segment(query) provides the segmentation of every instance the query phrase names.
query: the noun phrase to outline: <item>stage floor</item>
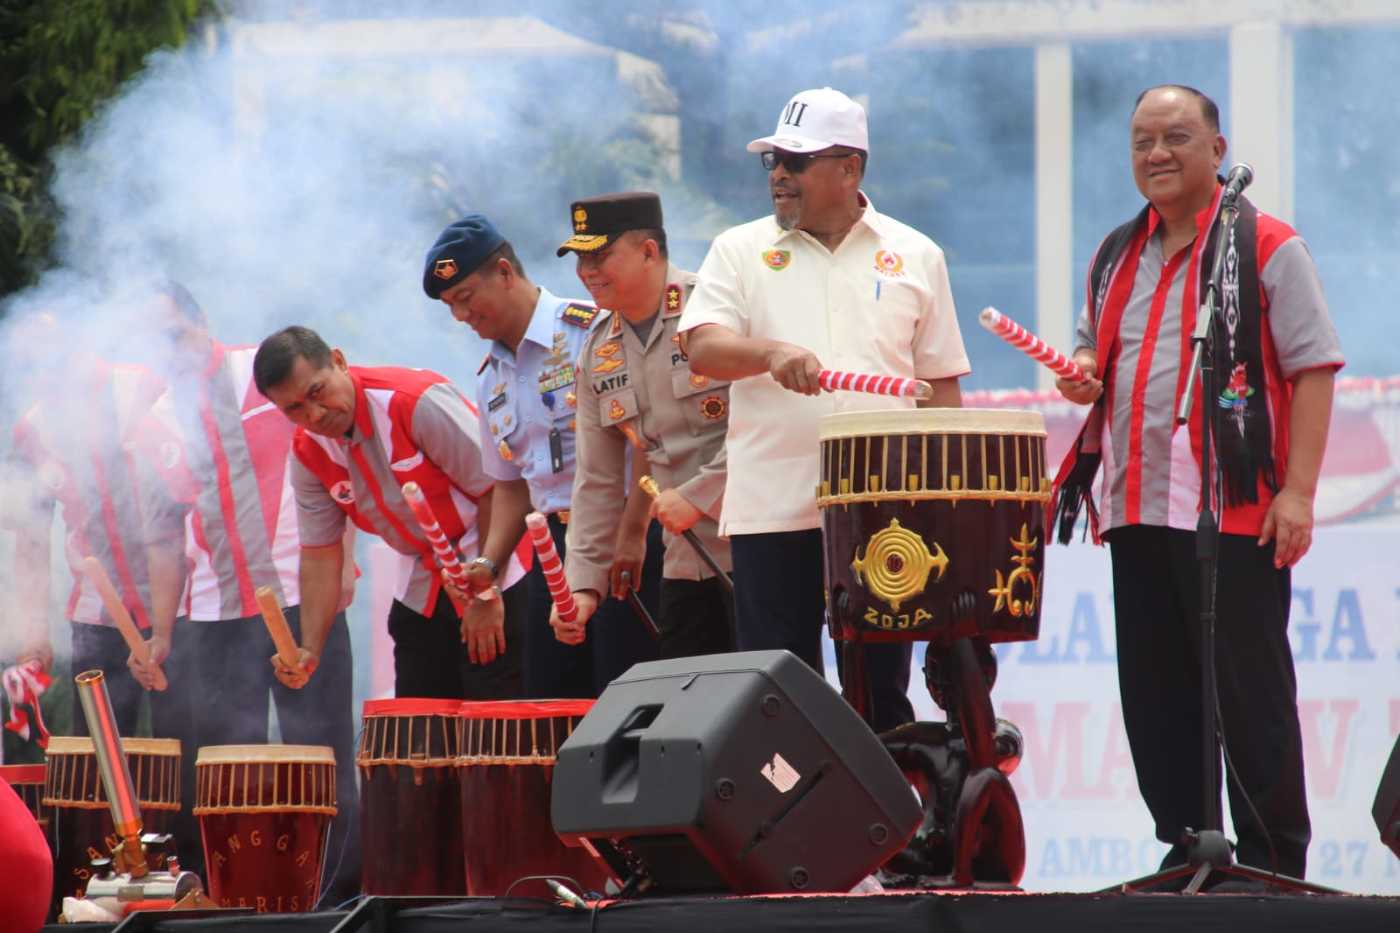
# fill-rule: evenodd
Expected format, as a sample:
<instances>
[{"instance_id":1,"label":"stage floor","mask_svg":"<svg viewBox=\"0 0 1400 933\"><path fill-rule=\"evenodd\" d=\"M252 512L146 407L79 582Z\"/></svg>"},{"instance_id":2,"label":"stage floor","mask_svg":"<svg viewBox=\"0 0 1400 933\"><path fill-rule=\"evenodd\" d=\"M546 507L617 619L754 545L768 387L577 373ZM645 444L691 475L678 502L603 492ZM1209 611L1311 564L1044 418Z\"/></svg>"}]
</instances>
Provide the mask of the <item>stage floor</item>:
<instances>
[{"instance_id":1,"label":"stage floor","mask_svg":"<svg viewBox=\"0 0 1400 933\"><path fill-rule=\"evenodd\" d=\"M439 906L405 908L358 928L365 933L424 933L516 931L528 926L532 933L551 931L693 931L707 933L732 930L819 933L826 931L975 931L979 933L1084 933L1088 931L1179 931L1235 933L1258 930L1272 933L1330 931L1338 933L1395 933L1400 930L1400 898L1356 896L1284 896L1221 894L1200 896L1096 894L900 893L865 895L658 898L605 904L595 911L530 899L469 899ZM192 933L196 931L330 933L348 917L343 911L300 915L267 915L159 921L140 929L172 933ZM103 933L116 927L90 924L83 929ZM59 933L75 928L52 926L44 930Z\"/></svg>"}]
</instances>

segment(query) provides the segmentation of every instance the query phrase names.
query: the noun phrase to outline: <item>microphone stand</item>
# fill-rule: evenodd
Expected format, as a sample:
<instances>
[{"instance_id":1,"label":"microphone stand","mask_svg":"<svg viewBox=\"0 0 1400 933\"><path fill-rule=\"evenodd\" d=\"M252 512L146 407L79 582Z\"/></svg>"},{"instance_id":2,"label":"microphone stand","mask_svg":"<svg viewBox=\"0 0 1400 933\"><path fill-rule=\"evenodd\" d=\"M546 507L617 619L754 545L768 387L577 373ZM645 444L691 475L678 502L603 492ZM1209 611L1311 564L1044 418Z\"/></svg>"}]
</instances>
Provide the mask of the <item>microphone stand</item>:
<instances>
[{"instance_id":1,"label":"microphone stand","mask_svg":"<svg viewBox=\"0 0 1400 933\"><path fill-rule=\"evenodd\" d=\"M1181 894L1209 893L1201 888L1213 872L1254 881L1291 892L1337 894L1341 892L1298 879L1233 862L1233 848L1224 833L1220 778L1220 746L1217 740L1217 683L1215 645L1216 603L1220 526L1215 513L1215 501L1212 478L1218 478L1219 464L1213 460L1212 434L1216 407L1214 352L1224 259L1233 235L1238 212L1235 195L1222 198L1218 222L1219 233L1210 275L1192 336L1193 354L1183 394L1176 415L1176 425L1186 425L1193 405L1195 377L1199 372L1202 393L1200 410L1201 462L1200 508L1196 530L1195 554L1199 570L1200 682L1203 798L1206 808L1201 829L1184 828L1181 842L1186 845L1187 863L1125 882L1108 890L1129 893L1154 890L1167 883L1190 876Z\"/></svg>"}]
</instances>

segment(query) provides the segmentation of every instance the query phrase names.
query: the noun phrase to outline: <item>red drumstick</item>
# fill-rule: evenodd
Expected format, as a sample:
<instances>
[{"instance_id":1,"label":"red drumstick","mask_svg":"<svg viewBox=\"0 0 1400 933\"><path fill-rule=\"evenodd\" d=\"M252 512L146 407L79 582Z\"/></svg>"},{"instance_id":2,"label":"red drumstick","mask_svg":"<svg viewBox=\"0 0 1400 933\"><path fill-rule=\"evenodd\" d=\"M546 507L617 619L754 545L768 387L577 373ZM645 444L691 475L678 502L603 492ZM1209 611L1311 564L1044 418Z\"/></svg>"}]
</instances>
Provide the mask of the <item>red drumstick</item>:
<instances>
[{"instance_id":1,"label":"red drumstick","mask_svg":"<svg viewBox=\"0 0 1400 933\"><path fill-rule=\"evenodd\" d=\"M452 544L440 527L420 487L414 482L409 482L400 487L403 495L433 549L438 560L452 584L466 594L473 593L473 586Z\"/></svg>"},{"instance_id":2,"label":"red drumstick","mask_svg":"<svg viewBox=\"0 0 1400 933\"><path fill-rule=\"evenodd\" d=\"M573 625L577 619L577 607L564 574L564 570L549 532L545 516L538 512L532 512L526 516L527 528L537 553L546 582L562 622Z\"/></svg>"},{"instance_id":3,"label":"red drumstick","mask_svg":"<svg viewBox=\"0 0 1400 933\"><path fill-rule=\"evenodd\" d=\"M922 380L902 377L822 369L818 375L819 386L826 391L850 391L889 396L908 397L924 400L933 398L932 386Z\"/></svg>"},{"instance_id":4,"label":"red drumstick","mask_svg":"<svg viewBox=\"0 0 1400 933\"><path fill-rule=\"evenodd\" d=\"M993 308L987 307L979 314L979 320L984 328L1000 337L1010 344L1046 366L1059 376L1075 383L1083 383L1089 378L1080 366L1009 318Z\"/></svg>"}]
</instances>

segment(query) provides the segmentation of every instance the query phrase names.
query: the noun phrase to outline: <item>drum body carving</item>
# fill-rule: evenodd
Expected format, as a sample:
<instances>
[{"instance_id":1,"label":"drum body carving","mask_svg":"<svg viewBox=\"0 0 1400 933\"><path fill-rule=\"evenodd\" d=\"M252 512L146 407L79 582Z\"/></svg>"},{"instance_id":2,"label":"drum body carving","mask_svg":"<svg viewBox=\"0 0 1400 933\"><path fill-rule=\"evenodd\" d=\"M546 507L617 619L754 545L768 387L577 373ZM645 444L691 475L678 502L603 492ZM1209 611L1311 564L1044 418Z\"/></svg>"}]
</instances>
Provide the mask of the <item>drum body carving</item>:
<instances>
[{"instance_id":1,"label":"drum body carving","mask_svg":"<svg viewBox=\"0 0 1400 933\"><path fill-rule=\"evenodd\" d=\"M967 409L908 409L830 414L821 423L821 481L817 491L825 543L825 577L833 637L839 640L921 640L946 642L975 635L992 642L1036 639L1039 630L1045 538L1044 523L1052 483L1046 472L1044 419L1036 412ZM971 614L951 610L955 597L975 599Z\"/></svg>"},{"instance_id":2,"label":"drum body carving","mask_svg":"<svg viewBox=\"0 0 1400 933\"><path fill-rule=\"evenodd\" d=\"M55 916L65 896L82 897L91 876L90 865L93 858L109 858L118 841L90 737L52 736L47 749L42 803L49 815L49 839L55 855L53 905ZM126 738L122 743L140 807L145 832L169 833L180 808L180 777L181 747L177 739ZM154 870L165 869L163 859L149 866Z\"/></svg>"},{"instance_id":3,"label":"drum body carving","mask_svg":"<svg viewBox=\"0 0 1400 933\"><path fill-rule=\"evenodd\" d=\"M592 706L593 700L536 701L464 702L461 706L461 756L459 760L462 801L462 834L466 855L467 890L471 896L501 896L517 880L528 875L556 874L573 877L586 889L601 892L611 873L586 848L566 846L554 831L551 819L551 784L557 750ZM514 893L540 895L540 884L533 889L517 885Z\"/></svg>"},{"instance_id":4,"label":"drum body carving","mask_svg":"<svg viewBox=\"0 0 1400 933\"><path fill-rule=\"evenodd\" d=\"M461 796L458 767L461 701L406 698L366 701L357 763L361 776L361 834L363 850L362 887L364 895L465 895L467 891L462 839Z\"/></svg>"},{"instance_id":5,"label":"drum body carving","mask_svg":"<svg viewBox=\"0 0 1400 933\"><path fill-rule=\"evenodd\" d=\"M313 910L318 902L330 823L336 812L335 762L332 748L319 746L273 745L237 745L201 747L196 760L197 788L194 815L199 819L211 898L222 907L251 907L260 912L304 912Z\"/></svg>"}]
</instances>

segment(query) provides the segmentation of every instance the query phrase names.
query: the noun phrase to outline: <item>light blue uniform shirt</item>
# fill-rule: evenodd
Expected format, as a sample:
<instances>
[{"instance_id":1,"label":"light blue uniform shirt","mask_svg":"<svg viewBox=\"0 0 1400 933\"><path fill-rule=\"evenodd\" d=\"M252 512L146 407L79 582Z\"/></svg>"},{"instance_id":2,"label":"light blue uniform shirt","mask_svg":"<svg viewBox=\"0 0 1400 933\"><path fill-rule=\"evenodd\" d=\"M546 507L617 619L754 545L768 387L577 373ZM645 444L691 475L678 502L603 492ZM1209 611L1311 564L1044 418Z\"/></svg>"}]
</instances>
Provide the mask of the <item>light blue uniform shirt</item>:
<instances>
[{"instance_id":1,"label":"light blue uniform shirt","mask_svg":"<svg viewBox=\"0 0 1400 933\"><path fill-rule=\"evenodd\" d=\"M481 427L483 467L486 473L498 480L525 479L534 508L546 514L569 508L575 465L574 415L575 362L597 316L592 303L558 298L543 288L521 343L515 352L494 340L478 374L477 397ZM550 439L557 431L557 443Z\"/></svg>"}]
</instances>

